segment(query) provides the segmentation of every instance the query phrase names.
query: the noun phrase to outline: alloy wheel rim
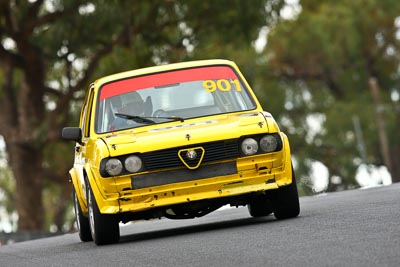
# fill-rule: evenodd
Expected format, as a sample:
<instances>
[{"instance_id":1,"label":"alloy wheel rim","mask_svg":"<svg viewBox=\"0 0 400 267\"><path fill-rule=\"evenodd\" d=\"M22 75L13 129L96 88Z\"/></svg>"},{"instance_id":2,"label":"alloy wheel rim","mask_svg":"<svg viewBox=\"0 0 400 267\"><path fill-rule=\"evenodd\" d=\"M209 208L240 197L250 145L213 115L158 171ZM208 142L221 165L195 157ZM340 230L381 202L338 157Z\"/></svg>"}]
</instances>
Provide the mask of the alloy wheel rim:
<instances>
[{"instance_id":1,"label":"alloy wheel rim","mask_svg":"<svg viewBox=\"0 0 400 267\"><path fill-rule=\"evenodd\" d=\"M78 202L76 194L74 194L74 203L75 209L76 221L78 230L80 231L81 227L80 228L80 223Z\"/></svg>"},{"instance_id":2,"label":"alloy wheel rim","mask_svg":"<svg viewBox=\"0 0 400 267\"><path fill-rule=\"evenodd\" d=\"M93 237L94 237L95 230L94 229L94 214L92 205L93 205L92 201L92 197L90 192L88 192L88 201L89 219L91 232Z\"/></svg>"}]
</instances>

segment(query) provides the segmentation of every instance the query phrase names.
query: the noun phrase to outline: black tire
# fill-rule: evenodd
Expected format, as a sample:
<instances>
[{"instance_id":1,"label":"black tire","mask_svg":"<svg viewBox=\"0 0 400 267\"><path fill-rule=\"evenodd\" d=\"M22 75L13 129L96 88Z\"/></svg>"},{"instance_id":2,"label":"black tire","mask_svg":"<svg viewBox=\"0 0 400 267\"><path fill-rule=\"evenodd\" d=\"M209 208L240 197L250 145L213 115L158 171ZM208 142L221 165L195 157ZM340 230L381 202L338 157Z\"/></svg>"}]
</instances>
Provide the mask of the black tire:
<instances>
[{"instance_id":1,"label":"black tire","mask_svg":"<svg viewBox=\"0 0 400 267\"><path fill-rule=\"evenodd\" d=\"M275 218L279 220L297 217L300 212L300 208L299 199L296 181L292 166L292 184L275 190L274 191L272 200L273 204L274 214Z\"/></svg>"},{"instance_id":2,"label":"black tire","mask_svg":"<svg viewBox=\"0 0 400 267\"><path fill-rule=\"evenodd\" d=\"M273 211L272 207L271 202L269 199L264 196L260 196L251 200L247 205L249 213L252 217L261 217L270 215Z\"/></svg>"},{"instance_id":3,"label":"black tire","mask_svg":"<svg viewBox=\"0 0 400 267\"><path fill-rule=\"evenodd\" d=\"M75 189L73 189L73 195L74 207L76 218L76 222L80 239L84 242L92 241L93 240L91 234L89 220L83 213L78 201Z\"/></svg>"},{"instance_id":4,"label":"black tire","mask_svg":"<svg viewBox=\"0 0 400 267\"><path fill-rule=\"evenodd\" d=\"M106 214L101 214L97 204L94 197L93 192L88 185L88 200L89 220L91 235L94 241L98 245L112 244L118 242L120 237L120 233L118 221L116 220L115 216Z\"/></svg>"}]
</instances>

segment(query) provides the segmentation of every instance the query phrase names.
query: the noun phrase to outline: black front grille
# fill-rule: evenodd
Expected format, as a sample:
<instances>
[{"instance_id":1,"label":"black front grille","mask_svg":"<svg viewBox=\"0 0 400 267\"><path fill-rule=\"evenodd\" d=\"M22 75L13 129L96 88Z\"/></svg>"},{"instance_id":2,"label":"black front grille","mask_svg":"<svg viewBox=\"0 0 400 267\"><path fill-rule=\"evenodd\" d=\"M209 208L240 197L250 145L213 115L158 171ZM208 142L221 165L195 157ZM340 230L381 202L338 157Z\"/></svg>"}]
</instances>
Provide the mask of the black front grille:
<instances>
[{"instance_id":1,"label":"black front grille","mask_svg":"<svg viewBox=\"0 0 400 267\"><path fill-rule=\"evenodd\" d=\"M178 167L184 166L178 155L179 151L183 149L188 149L198 147L202 147L204 150L204 157L202 163L206 163L237 158L239 156L238 147L238 139L227 140L207 143L200 144L196 144L189 146L185 146L174 148L150 152L142 154L142 159L143 157L145 167L147 171L158 169Z\"/></svg>"},{"instance_id":2,"label":"black front grille","mask_svg":"<svg viewBox=\"0 0 400 267\"><path fill-rule=\"evenodd\" d=\"M194 170L190 170L186 168L175 169L166 171L135 175L132 176L132 188L135 189L147 188L155 186L184 182L188 181L192 181L214 177L227 175L236 174L237 172L236 162L232 161L233 162L228 162L206 165Z\"/></svg>"}]
</instances>

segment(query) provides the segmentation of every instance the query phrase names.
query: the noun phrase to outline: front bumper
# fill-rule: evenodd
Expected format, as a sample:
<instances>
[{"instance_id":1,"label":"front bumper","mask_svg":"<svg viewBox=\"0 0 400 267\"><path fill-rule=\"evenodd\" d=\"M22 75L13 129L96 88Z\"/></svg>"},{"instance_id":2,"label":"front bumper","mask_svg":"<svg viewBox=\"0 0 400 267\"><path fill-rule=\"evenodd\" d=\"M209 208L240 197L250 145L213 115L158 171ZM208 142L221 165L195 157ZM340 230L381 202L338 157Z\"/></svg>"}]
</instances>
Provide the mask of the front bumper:
<instances>
[{"instance_id":1,"label":"front bumper","mask_svg":"<svg viewBox=\"0 0 400 267\"><path fill-rule=\"evenodd\" d=\"M179 204L208 199L209 200L227 197L232 197L246 194L254 192L260 192L278 188L292 183L292 173L290 156L289 152L284 150L279 152L242 158L232 161L226 161L218 163L225 166L232 165L236 165L235 172L230 174L196 179L187 178L189 179L173 180L176 178L171 178L170 182L158 184L154 183L137 185L135 190L135 176L127 176L115 178L102 178L96 179L102 181L101 186L97 183L91 186L101 213L108 214L114 214L128 212L137 212ZM156 182L158 175L161 180L164 172L148 174L153 176ZM117 189L117 193L106 193L112 191L112 187Z\"/></svg>"}]
</instances>

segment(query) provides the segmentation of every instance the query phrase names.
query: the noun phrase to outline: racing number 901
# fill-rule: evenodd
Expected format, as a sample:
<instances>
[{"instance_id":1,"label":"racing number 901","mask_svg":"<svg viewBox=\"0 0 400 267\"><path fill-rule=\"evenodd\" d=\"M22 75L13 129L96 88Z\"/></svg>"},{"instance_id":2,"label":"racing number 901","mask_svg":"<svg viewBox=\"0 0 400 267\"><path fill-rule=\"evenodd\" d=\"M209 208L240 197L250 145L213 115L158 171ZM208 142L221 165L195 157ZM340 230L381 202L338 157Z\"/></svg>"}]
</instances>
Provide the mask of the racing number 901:
<instances>
[{"instance_id":1,"label":"racing number 901","mask_svg":"<svg viewBox=\"0 0 400 267\"><path fill-rule=\"evenodd\" d=\"M221 91L226 92L230 91L232 88L232 83L238 92L242 91L241 90L240 82L236 79L232 80L220 79L216 81L212 80L206 80L203 82L203 86L207 92L213 92L217 89Z\"/></svg>"}]
</instances>

